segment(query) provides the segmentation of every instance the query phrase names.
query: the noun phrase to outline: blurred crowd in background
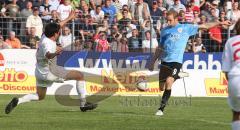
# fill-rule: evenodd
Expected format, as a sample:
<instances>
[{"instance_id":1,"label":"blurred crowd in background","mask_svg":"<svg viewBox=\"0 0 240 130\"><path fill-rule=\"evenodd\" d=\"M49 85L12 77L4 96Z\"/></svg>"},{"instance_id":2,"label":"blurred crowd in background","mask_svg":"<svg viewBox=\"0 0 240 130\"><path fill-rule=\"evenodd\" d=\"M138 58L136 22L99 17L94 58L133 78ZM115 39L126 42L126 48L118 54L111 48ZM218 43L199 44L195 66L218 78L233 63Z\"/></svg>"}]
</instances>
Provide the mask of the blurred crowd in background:
<instances>
[{"instance_id":1,"label":"blurred crowd in background","mask_svg":"<svg viewBox=\"0 0 240 130\"><path fill-rule=\"evenodd\" d=\"M217 26L207 30L202 30L196 35L191 37L188 42L186 49L186 52L221 52L227 39L235 34L233 28L234 28L234 23L240 18L239 1L229 0L1 0L0 7L0 48L14 48L34 49L38 48L38 44L44 31L44 26L48 23L55 22L57 23L67 18L71 10L75 10L77 17L62 28L62 32L58 42L66 50L78 51L82 50L103 52L107 51L120 52L154 52L158 44L161 33L161 29L167 26L166 15L169 10L176 10L179 14L179 19L180 23L201 24L208 22L221 21L230 20L233 24L231 27L221 26Z\"/></svg>"}]
</instances>

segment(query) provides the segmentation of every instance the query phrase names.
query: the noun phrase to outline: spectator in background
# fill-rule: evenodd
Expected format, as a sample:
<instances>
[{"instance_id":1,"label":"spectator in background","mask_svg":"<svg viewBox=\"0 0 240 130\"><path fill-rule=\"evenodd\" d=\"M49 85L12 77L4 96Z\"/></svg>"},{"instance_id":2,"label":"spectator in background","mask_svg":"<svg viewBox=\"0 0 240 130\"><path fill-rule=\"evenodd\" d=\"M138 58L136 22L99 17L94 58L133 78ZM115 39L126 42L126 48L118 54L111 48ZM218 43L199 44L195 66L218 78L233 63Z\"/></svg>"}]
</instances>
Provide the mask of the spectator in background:
<instances>
[{"instance_id":1,"label":"spectator in background","mask_svg":"<svg viewBox=\"0 0 240 130\"><path fill-rule=\"evenodd\" d=\"M152 4L152 8L150 8L150 12L151 18L153 21L154 26L156 26L158 20L160 20L161 15L162 17L162 12L158 7L157 1L155 0L154 0Z\"/></svg>"},{"instance_id":2,"label":"spectator in background","mask_svg":"<svg viewBox=\"0 0 240 130\"><path fill-rule=\"evenodd\" d=\"M118 42L118 47L117 52L129 52L128 43L128 42L127 38L122 37L120 40L120 42Z\"/></svg>"},{"instance_id":3,"label":"spectator in background","mask_svg":"<svg viewBox=\"0 0 240 130\"><path fill-rule=\"evenodd\" d=\"M99 5L98 4L95 10L91 10L90 13L91 17L93 18L93 22L97 23L101 23L104 17L104 12L102 10L101 6Z\"/></svg>"},{"instance_id":4,"label":"spectator in background","mask_svg":"<svg viewBox=\"0 0 240 130\"><path fill-rule=\"evenodd\" d=\"M179 14L178 20L181 24L184 23L188 23L186 20L186 16L184 11L182 10L180 10L178 14Z\"/></svg>"},{"instance_id":5,"label":"spectator in background","mask_svg":"<svg viewBox=\"0 0 240 130\"><path fill-rule=\"evenodd\" d=\"M150 18L150 11L147 3L143 2L143 0L137 0L137 1L131 9L133 21L134 24L142 24L144 20L146 20Z\"/></svg>"},{"instance_id":6,"label":"spectator in background","mask_svg":"<svg viewBox=\"0 0 240 130\"><path fill-rule=\"evenodd\" d=\"M112 5L114 5L116 9L116 13L120 12L121 8L122 10L122 5L119 0L111 0L113 1Z\"/></svg>"},{"instance_id":7,"label":"spectator in background","mask_svg":"<svg viewBox=\"0 0 240 130\"><path fill-rule=\"evenodd\" d=\"M145 40L143 40L142 44L142 48L144 53L150 53L148 52L155 53L156 48L158 47L158 43L157 39L151 36L151 32L150 31L146 31L145 34L145 38L146 36Z\"/></svg>"},{"instance_id":8,"label":"spectator in background","mask_svg":"<svg viewBox=\"0 0 240 130\"><path fill-rule=\"evenodd\" d=\"M163 10L162 12L162 16L160 20L161 29L166 27L167 26L167 22L166 17L167 19L167 13L168 11L167 10Z\"/></svg>"},{"instance_id":9,"label":"spectator in background","mask_svg":"<svg viewBox=\"0 0 240 130\"><path fill-rule=\"evenodd\" d=\"M48 19L50 20L46 22L50 23L59 23L60 21L60 19L56 10L52 10L51 13L51 19Z\"/></svg>"},{"instance_id":10,"label":"spectator in background","mask_svg":"<svg viewBox=\"0 0 240 130\"><path fill-rule=\"evenodd\" d=\"M117 24L116 24L112 26L111 31L111 35L113 39L114 37L114 40L119 41L123 36L122 37L122 32L119 31ZM111 41L112 41L112 40L111 39Z\"/></svg>"},{"instance_id":11,"label":"spectator in background","mask_svg":"<svg viewBox=\"0 0 240 130\"><path fill-rule=\"evenodd\" d=\"M165 5L164 0L157 0L158 8L162 11L167 10L166 7L166 3Z\"/></svg>"},{"instance_id":12,"label":"spectator in background","mask_svg":"<svg viewBox=\"0 0 240 130\"><path fill-rule=\"evenodd\" d=\"M73 51L80 51L84 49L84 41L83 41L79 39L78 39L74 42L74 46Z\"/></svg>"},{"instance_id":13,"label":"spectator in background","mask_svg":"<svg viewBox=\"0 0 240 130\"><path fill-rule=\"evenodd\" d=\"M0 29L0 49L10 49L12 47L9 45L5 42L4 43L4 39L1 31Z\"/></svg>"},{"instance_id":14,"label":"spectator in background","mask_svg":"<svg viewBox=\"0 0 240 130\"><path fill-rule=\"evenodd\" d=\"M118 25L116 23L114 26L113 24L111 31L111 38L110 36L111 41L110 39L111 43L110 41L111 49L113 52L117 52L118 50L118 42L119 44L121 37L122 39L122 35L120 31L119 33Z\"/></svg>"},{"instance_id":15,"label":"spectator in background","mask_svg":"<svg viewBox=\"0 0 240 130\"><path fill-rule=\"evenodd\" d=\"M236 22L240 17L239 2L233 2L232 6L232 10L228 10L227 15L227 17L230 21L231 19L231 21L233 24L230 28L232 31L234 27Z\"/></svg>"},{"instance_id":16,"label":"spectator in background","mask_svg":"<svg viewBox=\"0 0 240 130\"><path fill-rule=\"evenodd\" d=\"M33 6L31 1L28 1L25 6L27 7L22 10L21 9L20 16L21 17L26 18L31 15L32 15L33 11L32 8ZM25 18L24 21L26 20Z\"/></svg>"},{"instance_id":17,"label":"spectator in background","mask_svg":"<svg viewBox=\"0 0 240 130\"><path fill-rule=\"evenodd\" d=\"M83 7L87 5L88 6L90 5L84 0L80 0L79 9L79 10L83 10Z\"/></svg>"},{"instance_id":18,"label":"spectator in background","mask_svg":"<svg viewBox=\"0 0 240 130\"><path fill-rule=\"evenodd\" d=\"M25 35L27 34L26 27L26 21L29 16L33 14L32 6L32 2L30 1L29 0L26 4L26 8L25 8L20 12L20 16L19 21L21 22L20 29L20 37L21 35L20 39L23 40L24 40Z\"/></svg>"},{"instance_id":19,"label":"spectator in background","mask_svg":"<svg viewBox=\"0 0 240 130\"><path fill-rule=\"evenodd\" d=\"M101 0L92 0L96 5L102 5L103 1ZM91 0L90 0L90 1L91 1Z\"/></svg>"},{"instance_id":20,"label":"spectator in background","mask_svg":"<svg viewBox=\"0 0 240 130\"><path fill-rule=\"evenodd\" d=\"M194 11L193 13L194 17L193 22L195 24L199 24L201 20L199 16L199 12L198 11Z\"/></svg>"},{"instance_id":21,"label":"spectator in background","mask_svg":"<svg viewBox=\"0 0 240 130\"><path fill-rule=\"evenodd\" d=\"M10 31L9 33L9 37L4 41L10 46L11 46L12 49L17 49L26 48L30 48L28 46L22 45L20 41L16 36L14 31Z\"/></svg>"},{"instance_id":22,"label":"spectator in background","mask_svg":"<svg viewBox=\"0 0 240 130\"><path fill-rule=\"evenodd\" d=\"M32 2L29 0L17 0L17 4L19 7L20 12L21 11L26 8L27 3L28 1Z\"/></svg>"},{"instance_id":23,"label":"spectator in background","mask_svg":"<svg viewBox=\"0 0 240 130\"><path fill-rule=\"evenodd\" d=\"M89 6L90 10L96 10L96 6L97 6L94 1L95 0L90 0L89 2Z\"/></svg>"},{"instance_id":24,"label":"spectator in background","mask_svg":"<svg viewBox=\"0 0 240 130\"><path fill-rule=\"evenodd\" d=\"M75 9L79 8L80 2L80 0L71 0L71 4L73 9Z\"/></svg>"},{"instance_id":25,"label":"spectator in background","mask_svg":"<svg viewBox=\"0 0 240 130\"><path fill-rule=\"evenodd\" d=\"M221 33L222 34L221 30L221 26L216 26L209 29L209 35L211 47L210 52L219 52L221 48L222 42L222 37ZM217 19L216 21L218 21Z\"/></svg>"},{"instance_id":26,"label":"spectator in background","mask_svg":"<svg viewBox=\"0 0 240 130\"><path fill-rule=\"evenodd\" d=\"M7 44L7 43L3 41L4 40L0 38L0 50L3 49L11 49L11 46Z\"/></svg>"},{"instance_id":27,"label":"spectator in background","mask_svg":"<svg viewBox=\"0 0 240 130\"><path fill-rule=\"evenodd\" d=\"M213 4L210 4L211 9L214 9L215 11L215 16L218 17L219 17L219 12L220 12L218 8L219 8L218 4L219 4L218 0L213 0L212 3Z\"/></svg>"},{"instance_id":28,"label":"spectator in background","mask_svg":"<svg viewBox=\"0 0 240 130\"><path fill-rule=\"evenodd\" d=\"M92 23L92 19L90 15L86 15L88 16L84 16L84 23L79 25L81 26L79 27L80 31L82 30L84 35L85 41L86 42L93 42L92 39L93 36L95 32L95 30Z\"/></svg>"},{"instance_id":29,"label":"spectator in background","mask_svg":"<svg viewBox=\"0 0 240 130\"><path fill-rule=\"evenodd\" d=\"M222 52L226 42L228 38L228 26L222 25L221 29L222 35L221 33L222 37L222 44L220 50ZM227 20L226 13L225 11L221 11L220 14L220 16L219 21L222 22L226 21Z\"/></svg>"},{"instance_id":30,"label":"spectator in background","mask_svg":"<svg viewBox=\"0 0 240 130\"><path fill-rule=\"evenodd\" d=\"M178 12L181 10L184 10L182 11L186 12L186 9L184 5L182 4L181 4L180 0L174 0L174 4L171 6L170 6L168 10L174 10Z\"/></svg>"},{"instance_id":31,"label":"spectator in background","mask_svg":"<svg viewBox=\"0 0 240 130\"><path fill-rule=\"evenodd\" d=\"M216 9L212 8L210 10L210 16L211 16L209 20L210 21L214 21L218 20L218 16L216 14Z\"/></svg>"},{"instance_id":32,"label":"spectator in background","mask_svg":"<svg viewBox=\"0 0 240 130\"><path fill-rule=\"evenodd\" d=\"M66 27L63 27L62 31L62 35L60 35L59 40L60 41L58 41L61 46L62 46L65 51L71 51L72 46L72 42L73 43L75 39L73 35L72 37L71 31L69 27L65 26Z\"/></svg>"},{"instance_id":33,"label":"spectator in background","mask_svg":"<svg viewBox=\"0 0 240 130\"><path fill-rule=\"evenodd\" d=\"M60 4L58 8L57 9L58 14L59 12L60 19L61 21L66 19L69 15L72 9L71 2L70 0L64 0L64 4Z\"/></svg>"},{"instance_id":34,"label":"spectator in background","mask_svg":"<svg viewBox=\"0 0 240 130\"><path fill-rule=\"evenodd\" d=\"M201 53L206 53L206 49L202 43L202 39L199 37L195 38L197 39L193 39L192 46L192 52L196 53L203 52Z\"/></svg>"},{"instance_id":35,"label":"spectator in background","mask_svg":"<svg viewBox=\"0 0 240 130\"><path fill-rule=\"evenodd\" d=\"M39 9L36 7L34 7L33 10L33 15L31 15L28 17L26 22L27 34L30 34L30 29L31 27L35 27L37 31L36 30L36 34L38 37L42 37L41 36L43 32L43 25L42 20L39 15Z\"/></svg>"},{"instance_id":36,"label":"spectator in background","mask_svg":"<svg viewBox=\"0 0 240 130\"><path fill-rule=\"evenodd\" d=\"M40 36L39 38L36 34L36 28L35 27L31 27L30 29L30 33L27 37L26 41L26 45L30 47L32 49L37 49L38 48L38 44L40 40Z\"/></svg>"},{"instance_id":37,"label":"spectator in background","mask_svg":"<svg viewBox=\"0 0 240 130\"><path fill-rule=\"evenodd\" d=\"M53 5L52 7L49 3L49 0L44 0L44 2L40 7L39 9L40 15L42 19L43 23L47 23L51 18L51 13L53 9Z\"/></svg>"},{"instance_id":38,"label":"spectator in background","mask_svg":"<svg viewBox=\"0 0 240 130\"><path fill-rule=\"evenodd\" d=\"M154 29L152 25L151 27L151 25L150 21L151 23L150 18L149 20L145 20L142 24L141 26L142 30L142 39L143 37L142 41L143 40L146 38L145 33L146 35L146 31L151 31L151 34L153 38L157 38L157 35L155 29Z\"/></svg>"},{"instance_id":39,"label":"spectator in background","mask_svg":"<svg viewBox=\"0 0 240 130\"><path fill-rule=\"evenodd\" d=\"M58 0L49 0L49 4L52 6L53 10L57 10L60 5L60 1Z\"/></svg>"},{"instance_id":40,"label":"spectator in background","mask_svg":"<svg viewBox=\"0 0 240 130\"><path fill-rule=\"evenodd\" d=\"M97 27L97 32L96 33L101 31L102 32L106 32L106 35L110 35L111 33L110 26L108 20L103 20L101 24L100 22L98 29Z\"/></svg>"},{"instance_id":41,"label":"spectator in background","mask_svg":"<svg viewBox=\"0 0 240 130\"><path fill-rule=\"evenodd\" d=\"M110 24L114 22L115 20L115 16L117 13L116 9L114 5L112 5L111 0L105 0L105 4L103 5L102 9L104 13L105 14L109 14L109 22Z\"/></svg>"},{"instance_id":42,"label":"spectator in background","mask_svg":"<svg viewBox=\"0 0 240 130\"><path fill-rule=\"evenodd\" d=\"M123 12L125 9L128 13L128 16L127 16L131 21L132 19L131 11L130 13L129 10L128 5L123 5L121 10L117 13L117 21L118 21L123 18Z\"/></svg>"},{"instance_id":43,"label":"spectator in background","mask_svg":"<svg viewBox=\"0 0 240 130\"><path fill-rule=\"evenodd\" d=\"M100 31L102 32L98 32L100 33L95 35L96 50L98 52L106 52L110 50L110 45L108 41L107 42L107 37L106 32Z\"/></svg>"},{"instance_id":44,"label":"spectator in background","mask_svg":"<svg viewBox=\"0 0 240 130\"><path fill-rule=\"evenodd\" d=\"M38 7L38 8L43 4L43 0L34 0L33 3L33 7Z\"/></svg>"},{"instance_id":45,"label":"spectator in background","mask_svg":"<svg viewBox=\"0 0 240 130\"><path fill-rule=\"evenodd\" d=\"M193 23L194 17L194 16L192 8L192 4L190 3L189 2L186 6L186 10L185 15L186 22Z\"/></svg>"},{"instance_id":46,"label":"spectator in background","mask_svg":"<svg viewBox=\"0 0 240 130\"><path fill-rule=\"evenodd\" d=\"M137 29L133 29L132 34L132 35L128 40L128 47L130 52L141 52L141 47L138 35L138 30Z\"/></svg>"},{"instance_id":47,"label":"spectator in background","mask_svg":"<svg viewBox=\"0 0 240 130\"><path fill-rule=\"evenodd\" d=\"M82 10L81 14L84 16L90 15L89 7L90 6L86 4L86 5L83 6L81 12Z\"/></svg>"},{"instance_id":48,"label":"spectator in background","mask_svg":"<svg viewBox=\"0 0 240 130\"><path fill-rule=\"evenodd\" d=\"M202 38L202 42L203 44L206 48L207 52L210 52L211 50L211 44L209 39L211 39L209 37L208 30L204 29L200 29L202 30L199 30L200 37ZM201 15L200 20L201 20L199 24L199 25L204 24L208 22L209 22L206 16L205 15Z\"/></svg>"},{"instance_id":49,"label":"spectator in background","mask_svg":"<svg viewBox=\"0 0 240 130\"><path fill-rule=\"evenodd\" d=\"M5 13L8 18L8 31L14 30L16 33L17 31L18 26L17 21L17 17L20 11L20 8L17 4L17 0L12 0L12 1L9 5L8 3L6 7L6 11Z\"/></svg>"}]
</instances>

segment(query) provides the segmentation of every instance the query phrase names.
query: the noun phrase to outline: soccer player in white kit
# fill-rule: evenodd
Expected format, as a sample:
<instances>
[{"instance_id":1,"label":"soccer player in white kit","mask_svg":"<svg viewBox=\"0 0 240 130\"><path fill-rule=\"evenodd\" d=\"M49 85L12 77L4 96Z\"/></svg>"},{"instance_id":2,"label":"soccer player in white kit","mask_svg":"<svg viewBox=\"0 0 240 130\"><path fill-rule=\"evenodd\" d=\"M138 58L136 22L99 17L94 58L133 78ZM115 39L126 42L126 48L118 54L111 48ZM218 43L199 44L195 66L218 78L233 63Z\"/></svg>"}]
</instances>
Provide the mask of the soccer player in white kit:
<instances>
[{"instance_id":1,"label":"soccer player in white kit","mask_svg":"<svg viewBox=\"0 0 240 130\"><path fill-rule=\"evenodd\" d=\"M35 73L37 85L37 92L32 94L27 94L20 98L13 98L10 102L6 107L5 109L5 113L8 114L18 105L24 103L32 101L39 101L44 99L46 94L47 88L51 86L54 82L62 82L65 80L76 80L76 87L77 91L80 96L80 110L84 112L88 110L96 109L97 105L98 104L94 104L86 102L84 77L82 73L78 71L72 70L66 70L62 67L56 65L56 56L62 53L63 48L56 45L56 42L60 34L61 27L70 20L74 18L75 17L75 13L76 12L72 11L67 19L63 21L58 24L56 23L49 23L45 28L45 32L40 41L39 47L36 54L37 63L36 66Z\"/></svg>"},{"instance_id":2,"label":"soccer player in white kit","mask_svg":"<svg viewBox=\"0 0 240 130\"><path fill-rule=\"evenodd\" d=\"M240 79L240 18L235 25L235 29L237 33L237 35L231 38L226 42L222 58L222 70L225 74L228 81L228 103L233 112L232 125L232 130L240 130L240 81L239 83Z\"/></svg>"}]
</instances>

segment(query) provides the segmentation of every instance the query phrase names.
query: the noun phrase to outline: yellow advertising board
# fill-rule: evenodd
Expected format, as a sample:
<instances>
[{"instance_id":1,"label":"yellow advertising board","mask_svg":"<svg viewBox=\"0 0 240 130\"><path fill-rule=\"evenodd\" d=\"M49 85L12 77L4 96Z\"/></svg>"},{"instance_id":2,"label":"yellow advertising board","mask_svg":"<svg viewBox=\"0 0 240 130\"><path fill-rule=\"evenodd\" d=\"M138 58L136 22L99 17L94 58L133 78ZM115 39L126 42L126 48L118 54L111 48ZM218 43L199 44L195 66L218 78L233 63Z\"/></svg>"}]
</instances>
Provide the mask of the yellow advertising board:
<instances>
[{"instance_id":1,"label":"yellow advertising board","mask_svg":"<svg viewBox=\"0 0 240 130\"><path fill-rule=\"evenodd\" d=\"M116 71L113 72L112 70L108 71L104 69L101 70L101 74L100 76L96 76L86 77L88 80L86 87L87 89L87 93L90 94L107 94L112 95L110 94L125 95L158 95L162 93L159 89L158 77L149 77L147 76L147 72L141 71L133 72L129 70L130 71L120 71L116 72ZM148 90L143 92L138 90L136 87L136 83L140 77L148 81L148 86L149 86Z\"/></svg>"},{"instance_id":2,"label":"yellow advertising board","mask_svg":"<svg viewBox=\"0 0 240 130\"><path fill-rule=\"evenodd\" d=\"M209 78L205 79L205 84L206 92L207 96L227 96L228 94L228 90L227 83L228 83L226 78L224 74L222 73L220 73L220 78Z\"/></svg>"}]
</instances>

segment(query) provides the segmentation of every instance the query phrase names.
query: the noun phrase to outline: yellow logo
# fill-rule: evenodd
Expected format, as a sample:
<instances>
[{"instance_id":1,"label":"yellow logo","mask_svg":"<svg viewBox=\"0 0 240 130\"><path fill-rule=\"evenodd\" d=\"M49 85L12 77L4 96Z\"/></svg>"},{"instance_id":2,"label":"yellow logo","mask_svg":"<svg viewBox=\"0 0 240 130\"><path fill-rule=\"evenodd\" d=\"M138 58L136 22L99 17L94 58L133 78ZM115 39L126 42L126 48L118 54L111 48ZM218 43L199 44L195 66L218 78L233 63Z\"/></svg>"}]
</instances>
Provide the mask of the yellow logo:
<instances>
[{"instance_id":1,"label":"yellow logo","mask_svg":"<svg viewBox=\"0 0 240 130\"><path fill-rule=\"evenodd\" d=\"M205 84L206 92L207 96L228 96L228 88L227 86L228 82L226 78L224 73L221 72L220 75L220 79L216 78L211 78L205 79Z\"/></svg>"}]
</instances>

